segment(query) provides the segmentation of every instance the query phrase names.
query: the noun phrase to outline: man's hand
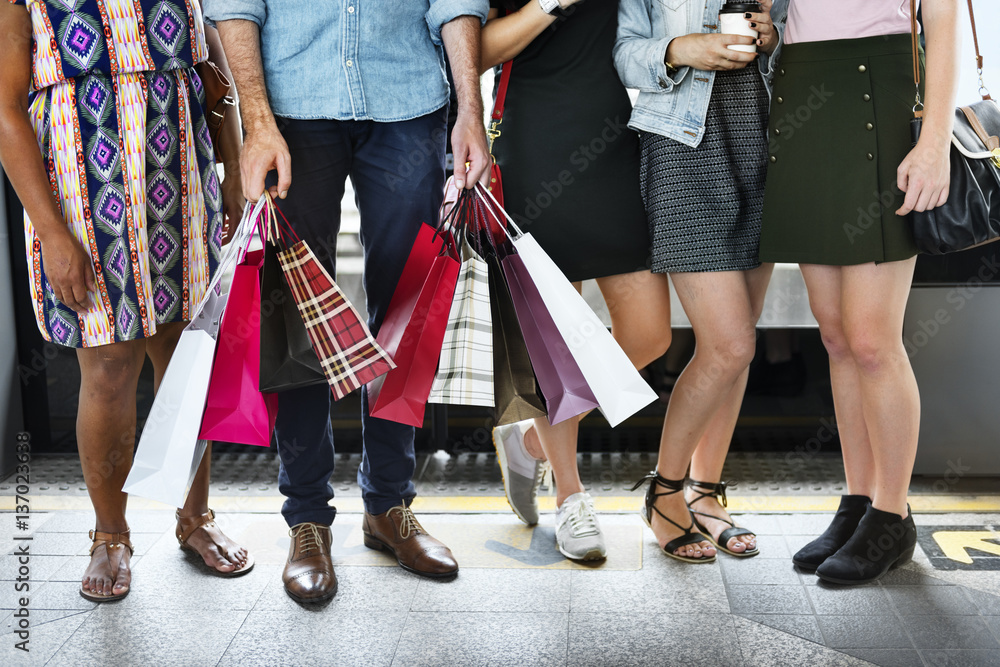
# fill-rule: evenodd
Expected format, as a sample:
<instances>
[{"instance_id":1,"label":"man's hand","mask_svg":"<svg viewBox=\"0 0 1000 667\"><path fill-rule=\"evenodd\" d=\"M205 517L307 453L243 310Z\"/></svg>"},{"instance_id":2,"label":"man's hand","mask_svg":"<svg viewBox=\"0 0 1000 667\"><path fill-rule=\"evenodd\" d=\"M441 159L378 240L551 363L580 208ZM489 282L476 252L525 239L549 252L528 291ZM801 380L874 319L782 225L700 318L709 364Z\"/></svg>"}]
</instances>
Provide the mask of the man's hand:
<instances>
[{"instance_id":1,"label":"man's hand","mask_svg":"<svg viewBox=\"0 0 1000 667\"><path fill-rule=\"evenodd\" d=\"M268 123L247 132L240 158L240 166L243 193L247 200L255 204L264 192L266 175L272 170L276 170L278 174L277 185L268 188L272 198L285 198L291 183L291 159L287 144L274 123Z\"/></svg>"},{"instance_id":2,"label":"man's hand","mask_svg":"<svg viewBox=\"0 0 1000 667\"><path fill-rule=\"evenodd\" d=\"M468 114L460 114L452 134L452 145L455 168L455 183L458 188L473 188L478 181L484 186L488 185L491 163L491 159L488 149L482 121L477 118L469 118Z\"/></svg>"},{"instance_id":3,"label":"man's hand","mask_svg":"<svg viewBox=\"0 0 1000 667\"><path fill-rule=\"evenodd\" d=\"M58 301L79 314L85 314L92 305L88 292L97 292L96 280L89 256L77 239L73 236L68 227L63 227L41 241L42 260L46 277Z\"/></svg>"},{"instance_id":4,"label":"man's hand","mask_svg":"<svg viewBox=\"0 0 1000 667\"><path fill-rule=\"evenodd\" d=\"M471 16L460 16L442 26L441 35L450 62L458 100L458 119L452 135L452 145L455 168L456 187L472 189L478 181L485 186L488 182L491 160L486 143L482 98L479 82L479 71L481 39L481 26L478 18Z\"/></svg>"}]
</instances>

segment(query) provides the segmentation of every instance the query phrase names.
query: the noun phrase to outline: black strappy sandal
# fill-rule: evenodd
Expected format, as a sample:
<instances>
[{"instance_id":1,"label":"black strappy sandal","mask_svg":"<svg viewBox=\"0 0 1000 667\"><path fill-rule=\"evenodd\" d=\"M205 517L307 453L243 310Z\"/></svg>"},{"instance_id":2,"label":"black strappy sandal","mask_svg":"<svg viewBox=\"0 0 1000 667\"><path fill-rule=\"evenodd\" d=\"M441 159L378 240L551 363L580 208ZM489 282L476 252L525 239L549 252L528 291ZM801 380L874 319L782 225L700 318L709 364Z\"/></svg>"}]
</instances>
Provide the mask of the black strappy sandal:
<instances>
[{"instance_id":1,"label":"black strappy sandal","mask_svg":"<svg viewBox=\"0 0 1000 667\"><path fill-rule=\"evenodd\" d=\"M709 540L717 549L735 557L750 557L758 555L760 552L758 548L749 549L743 552L735 552L725 546L731 538L746 535L757 535L752 531L735 525L733 521L714 515L698 511L691 508L694 522L698 529L707 535ZM689 509L694 502L709 497L717 497L723 507L727 507L726 482L714 483L705 482L689 479L687 484L693 488L698 495L695 499L688 503ZM697 515L712 518L727 524L731 527L723 530L718 539L713 538L710 531L698 520ZM709 491L702 491L697 489L706 489Z\"/></svg>"},{"instance_id":2,"label":"black strappy sandal","mask_svg":"<svg viewBox=\"0 0 1000 667\"><path fill-rule=\"evenodd\" d=\"M636 490L649 479L650 483L646 493L644 509L641 513L645 522L651 528L652 511L656 512L660 517L684 531L684 535L670 541L662 549L667 556L688 563L696 564L701 563L710 563L716 560L716 556L698 558L676 555L673 551L681 547L704 541L711 542L711 539L700 533L693 530L697 522L692 514L692 524L685 528L662 513L655 505L656 498L675 494L684 490L684 480L669 480L661 476L654 470L641 479L633 486L632 491ZM662 493L655 493L654 489L659 486L669 490Z\"/></svg>"}]
</instances>

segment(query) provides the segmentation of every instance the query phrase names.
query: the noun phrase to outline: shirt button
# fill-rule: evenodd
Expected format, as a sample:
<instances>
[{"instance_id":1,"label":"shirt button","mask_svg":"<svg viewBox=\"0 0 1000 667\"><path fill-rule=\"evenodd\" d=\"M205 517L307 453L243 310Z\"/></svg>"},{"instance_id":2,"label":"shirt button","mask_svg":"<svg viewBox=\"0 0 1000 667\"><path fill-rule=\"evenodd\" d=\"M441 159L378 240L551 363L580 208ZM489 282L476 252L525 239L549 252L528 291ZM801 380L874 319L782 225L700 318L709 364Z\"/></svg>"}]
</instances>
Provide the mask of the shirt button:
<instances>
[{"instance_id":1,"label":"shirt button","mask_svg":"<svg viewBox=\"0 0 1000 667\"><path fill-rule=\"evenodd\" d=\"M351 59L347 59L345 64L346 64L347 67L352 67L353 63Z\"/></svg>"},{"instance_id":2,"label":"shirt button","mask_svg":"<svg viewBox=\"0 0 1000 667\"><path fill-rule=\"evenodd\" d=\"M874 155L871 153L867 153L867 159L870 161L874 160Z\"/></svg>"},{"instance_id":3,"label":"shirt button","mask_svg":"<svg viewBox=\"0 0 1000 667\"><path fill-rule=\"evenodd\" d=\"M867 123L866 125L866 129L870 131L874 129L874 125L871 123Z\"/></svg>"},{"instance_id":4,"label":"shirt button","mask_svg":"<svg viewBox=\"0 0 1000 667\"><path fill-rule=\"evenodd\" d=\"M662 89L667 87L667 83L664 79L660 78L658 81L659 85Z\"/></svg>"},{"instance_id":5,"label":"shirt button","mask_svg":"<svg viewBox=\"0 0 1000 667\"><path fill-rule=\"evenodd\" d=\"M863 95L863 100L866 101L866 102L871 100L871 96L867 93Z\"/></svg>"},{"instance_id":6,"label":"shirt button","mask_svg":"<svg viewBox=\"0 0 1000 667\"><path fill-rule=\"evenodd\" d=\"M782 104L784 100L783 101L783 97L779 96L775 99L778 104Z\"/></svg>"},{"instance_id":7,"label":"shirt button","mask_svg":"<svg viewBox=\"0 0 1000 667\"><path fill-rule=\"evenodd\" d=\"M861 74L862 73L866 72L867 69L865 65L862 65L858 66L858 70Z\"/></svg>"},{"instance_id":8,"label":"shirt button","mask_svg":"<svg viewBox=\"0 0 1000 667\"><path fill-rule=\"evenodd\" d=\"M349 14L350 13L354 13L355 10L353 6L349 6L347 10Z\"/></svg>"}]
</instances>

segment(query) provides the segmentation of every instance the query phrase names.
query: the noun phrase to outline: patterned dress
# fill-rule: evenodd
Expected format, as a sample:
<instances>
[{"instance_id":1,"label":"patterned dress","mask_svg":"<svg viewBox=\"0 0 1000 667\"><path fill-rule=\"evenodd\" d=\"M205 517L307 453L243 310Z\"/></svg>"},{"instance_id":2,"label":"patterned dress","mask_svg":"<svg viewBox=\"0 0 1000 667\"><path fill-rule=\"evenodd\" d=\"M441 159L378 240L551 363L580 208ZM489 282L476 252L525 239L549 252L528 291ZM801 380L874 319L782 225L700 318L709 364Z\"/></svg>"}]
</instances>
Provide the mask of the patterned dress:
<instances>
[{"instance_id":1,"label":"patterned dress","mask_svg":"<svg viewBox=\"0 0 1000 667\"><path fill-rule=\"evenodd\" d=\"M159 324L188 320L217 266L222 238L221 192L203 109L205 93L192 65L208 59L200 0L9 0L28 7L33 29L32 88L29 113L47 169L53 195L70 229L90 255L98 287L90 311L80 316L57 301L45 275L40 244L28 215L24 216L31 294L38 326L45 339L68 347L90 347L153 336Z\"/></svg>"}]
</instances>

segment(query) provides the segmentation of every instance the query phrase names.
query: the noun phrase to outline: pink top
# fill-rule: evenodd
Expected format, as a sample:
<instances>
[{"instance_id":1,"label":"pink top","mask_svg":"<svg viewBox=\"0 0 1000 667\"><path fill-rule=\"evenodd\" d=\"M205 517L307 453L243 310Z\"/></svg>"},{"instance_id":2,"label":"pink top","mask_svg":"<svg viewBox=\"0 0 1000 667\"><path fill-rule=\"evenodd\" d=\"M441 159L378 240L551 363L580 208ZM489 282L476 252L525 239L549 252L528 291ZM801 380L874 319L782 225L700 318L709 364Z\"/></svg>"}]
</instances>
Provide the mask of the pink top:
<instances>
[{"instance_id":1,"label":"pink top","mask_svg":"<svg viewBox=\"0 0 1000 667\"><path fill-rule=\"evenodd\" d=\"M784 40L786 44L805 42L858 38L910 32L910 0L790 0Z\"/></svg>"}]
</instances>

